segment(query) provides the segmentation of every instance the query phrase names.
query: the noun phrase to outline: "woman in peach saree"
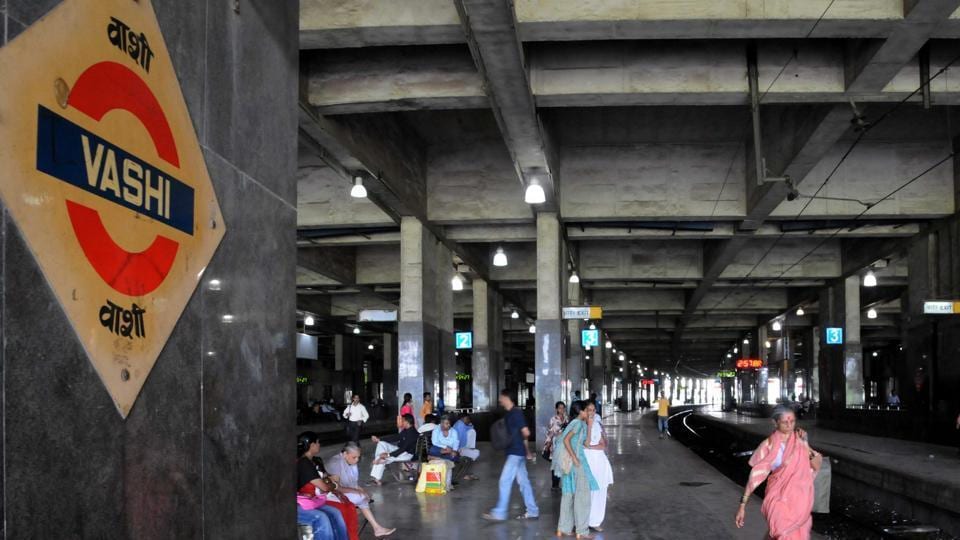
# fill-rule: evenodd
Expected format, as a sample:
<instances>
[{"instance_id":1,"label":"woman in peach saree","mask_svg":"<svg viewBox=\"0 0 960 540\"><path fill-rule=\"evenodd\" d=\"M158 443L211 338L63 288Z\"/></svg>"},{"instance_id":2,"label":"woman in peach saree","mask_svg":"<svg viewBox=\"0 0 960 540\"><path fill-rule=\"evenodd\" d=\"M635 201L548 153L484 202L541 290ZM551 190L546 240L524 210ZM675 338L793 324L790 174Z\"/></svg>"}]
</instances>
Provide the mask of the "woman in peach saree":
<instances>
[{"instance_id":1,"label":"woman in peach saree","mask_svg":"<svg viewBox=\"0 0 960 540\"><path fill-rule=\"evenodd\" d=\"M808 540L811 534L812 520L811 514L814 498L814 478L822 462L822 455L810 448L805 431L796 427L796 418L793 410L779 405L774 411L773 418L777 430L761 443L749 461L752 470L735 518L738 529L744 525L746 504L754 490L766 480L767 484L761 510L768 523L767 539L775 540Z\"/></svg>"}]
</instances>

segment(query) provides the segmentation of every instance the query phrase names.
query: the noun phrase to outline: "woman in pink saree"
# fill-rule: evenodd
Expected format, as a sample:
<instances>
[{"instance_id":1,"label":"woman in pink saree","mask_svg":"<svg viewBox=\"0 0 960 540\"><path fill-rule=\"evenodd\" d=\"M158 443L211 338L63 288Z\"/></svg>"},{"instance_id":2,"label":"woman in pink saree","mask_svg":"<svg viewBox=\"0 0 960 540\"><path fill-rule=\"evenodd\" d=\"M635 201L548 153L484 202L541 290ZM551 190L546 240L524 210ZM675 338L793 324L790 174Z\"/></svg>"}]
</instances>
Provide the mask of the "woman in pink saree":
<instances>
[{"instance_id":1,"label":"woman in pink saree","mask_svg":"<svg viewBox=\"0 0 960 540\"><path fill-rule=\"evenodd\" d=\"M735 518L738 529L744 526L746 504L754 490L766 480L767 484L761 510L768 523L767 538L773 540L806 540L810 538L812 522L811 512L814 498L814 478L822 463L822 455L810 448L805 431L796 427L796 418L793 410L779 405L774 411L773 418L777 430L759 445L749 462L752 469Z\"/></svg>"}]
</instances>

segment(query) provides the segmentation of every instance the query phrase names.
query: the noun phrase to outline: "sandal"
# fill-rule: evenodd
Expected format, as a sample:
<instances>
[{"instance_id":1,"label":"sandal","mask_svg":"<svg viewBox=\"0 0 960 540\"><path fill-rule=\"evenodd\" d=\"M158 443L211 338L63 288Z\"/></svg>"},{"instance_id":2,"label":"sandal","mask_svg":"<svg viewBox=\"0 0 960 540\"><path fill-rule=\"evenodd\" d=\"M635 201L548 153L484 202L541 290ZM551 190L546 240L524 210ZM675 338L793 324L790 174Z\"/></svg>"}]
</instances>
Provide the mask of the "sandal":
<instances>
[{"instance_id":1,"label":"sandal","mask_svg":"<svg viewBox=\"0 0 960 540\"><path fill-rule=\"evenodd\" d=\"M384 533L377 535L375 532L375 537L379 539L380 538L384 538L389 536L393 534L397 530L394 528L392 529L388 529L384 531L382 532Z\"/></svg>"},{"instance_id":2,"label":"sandal","mask_svg":"<svg viewBox=\"0 0 960 540\"><path fill-rule=\"evenodd\" d=\"M525 513L523 514L518 516L514 519L521 520L538 520L540 516L530 516L529 514Z\"/></svg>"}]
</instances>

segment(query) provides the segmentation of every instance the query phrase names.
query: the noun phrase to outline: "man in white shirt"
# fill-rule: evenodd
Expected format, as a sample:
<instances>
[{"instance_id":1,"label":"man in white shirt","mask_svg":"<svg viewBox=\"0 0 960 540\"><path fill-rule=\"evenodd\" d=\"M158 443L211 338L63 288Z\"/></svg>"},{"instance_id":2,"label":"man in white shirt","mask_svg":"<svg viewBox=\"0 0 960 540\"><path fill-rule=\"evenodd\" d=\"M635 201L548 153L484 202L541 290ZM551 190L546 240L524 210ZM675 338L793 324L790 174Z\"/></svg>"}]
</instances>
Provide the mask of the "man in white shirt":
<instances>
[{"instance_id":1,"label":"man in white shirt","mask_svg":"<svg viewBox=\"0 0 960 540\"><path fill-rule=\"evenodd\" d=\"M359 395L354 394L350 405L345 409L343 414L344 418L347 422L347 432L351 441L358 443L363 424L369 419L369 415L365 407L361 402Z\"/></svg>"}]
</instances>

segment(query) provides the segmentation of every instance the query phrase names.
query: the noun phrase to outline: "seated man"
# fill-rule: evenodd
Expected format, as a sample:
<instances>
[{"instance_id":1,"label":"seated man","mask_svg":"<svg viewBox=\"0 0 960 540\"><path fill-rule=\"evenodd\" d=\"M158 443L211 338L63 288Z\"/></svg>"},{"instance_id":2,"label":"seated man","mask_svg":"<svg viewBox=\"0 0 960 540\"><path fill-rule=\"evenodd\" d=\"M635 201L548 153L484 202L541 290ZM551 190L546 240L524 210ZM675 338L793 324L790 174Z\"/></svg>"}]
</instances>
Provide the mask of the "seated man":
<instances>
[{"instance_id":1,"label":"seated man","mask_svg":"<svg viewBox=\"0 0 960 540\"><path fill-rule=\"evenodd\" d=\"M471 462L476 461L479 457L480 453L476 446L476 432L473 426L471 416L466 412L453 426L454 431L456 431L460 444L459 455L468 459L464 468L463 480L477 480L476 476L466 473Z\"/></svg>"},{"instance_id":2,"label":"seated man","mask_svg":"<svg viewBox=\"0 0 960 540\"><path fill-rule=\"evenodd\" d=\"M417 441L419 434L414 427L415 419L411 414L403 414L402 419L403 429L399 433L382 438L374 437L370 439L376 444L375 459L370 473L371 479L370 483L380 485L386 465L397 462L406 462L412 460L416 452Z\"/></svg>"},{"instance_id":3,"label":"seated man","mask_svg":"<svg viewBox=\"0 0 960 540\"><path fill-rule=\"evenodd\" d=\"M453 490L452 478L454 465L459 458L459 448L460 444L457 432L452 429L451 420L450 416L445 416L442 420L440 426L433 430L431 436L431 445L429 451L430 461L441 460L447 467L446 477L447 490Z\"/></svg>"},{"instance_id":4,"label":"seated man","mask_svg":"<svg viewBox=\"0 0 960 540\"><path fill-rule=\"evenodd\" d=\"M356 506L373 527L375 536L379 538L391 535L397 529L388 529L377 522L369 507L371 498L365 490L359 487L359 469L357 465L361 455L360 446L353 442L348 442L340 453L330 459L326 464L327 472L338 481L340 494L328 495L328 499L332 498L338 500L341 495L345 495L348 500Z\"/></svg>"}]
</instances>

